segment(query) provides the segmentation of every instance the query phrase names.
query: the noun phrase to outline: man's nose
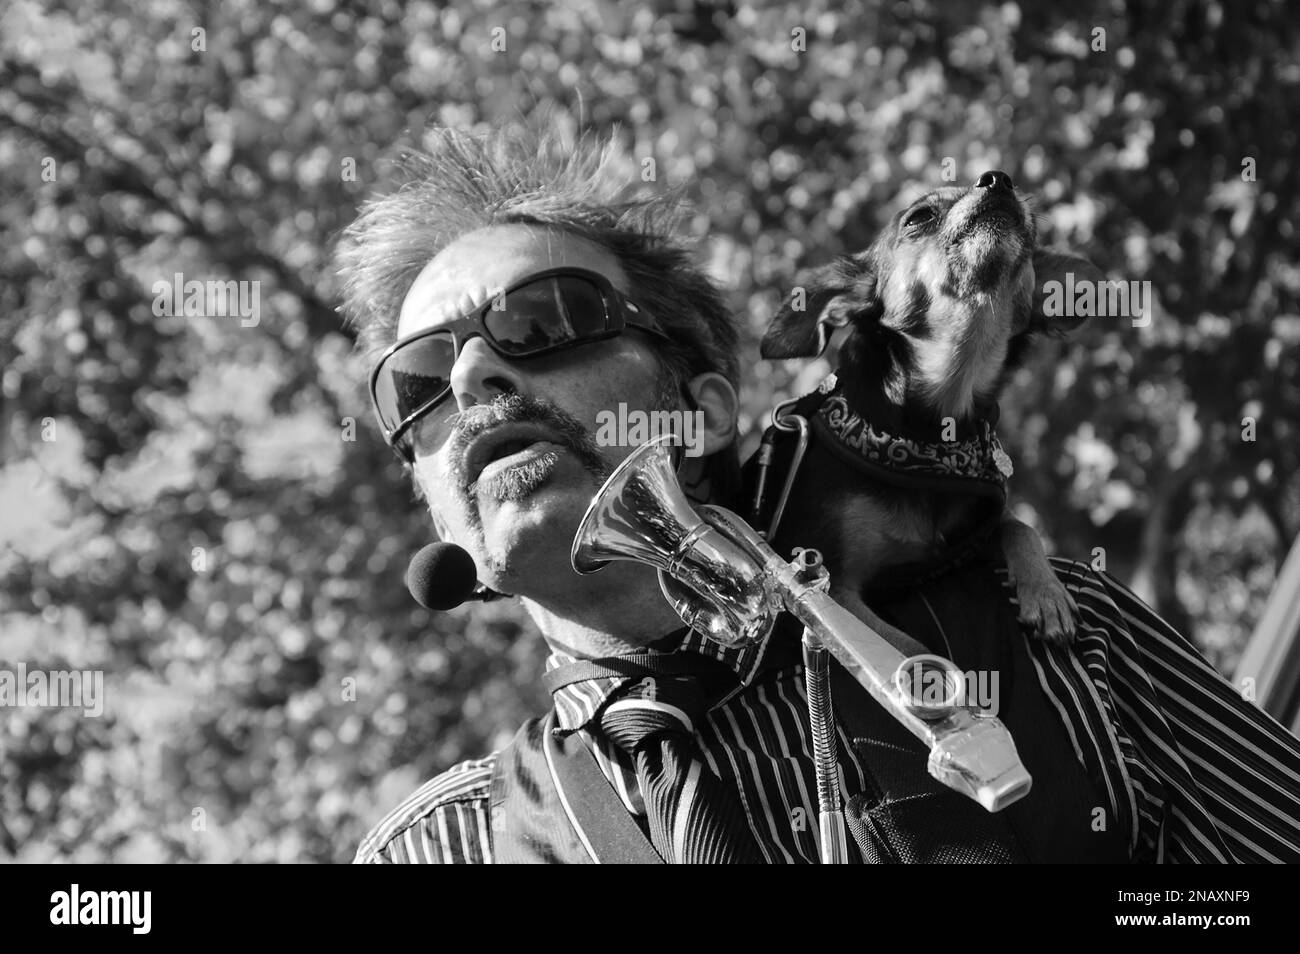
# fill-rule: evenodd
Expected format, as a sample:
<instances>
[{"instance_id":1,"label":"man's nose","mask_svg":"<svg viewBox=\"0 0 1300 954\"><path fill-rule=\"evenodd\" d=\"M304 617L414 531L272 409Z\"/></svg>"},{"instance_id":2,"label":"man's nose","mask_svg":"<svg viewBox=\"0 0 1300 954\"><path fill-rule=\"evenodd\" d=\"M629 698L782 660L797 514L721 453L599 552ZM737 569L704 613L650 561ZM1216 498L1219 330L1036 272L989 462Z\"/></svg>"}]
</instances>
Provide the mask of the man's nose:
<instances>
[{"instance_id":1,"label":"man's nose","mask_svg":"<svg viewBox=\"0 0 1300 954\"><path fill-rule=\"evenodd\" d=\"M494 351L481 336L472 338L462 346L453 366L450 378L451 389L458 409L462 411L477 404L488 404L499 394L518 393L522 390L522 380L516 368Z\"/></svg>"},{"instance_id":2,"label":"man's nose","mask_svg":"<svg viewBox=\"0 0 1300 954\"><path fill-rule=\"evenodd\" d=\"M1014 187L1011 177L1005 172L997 170L983 172L975 182L975 189L986 189L995 192L1001 190L1012 193Z\"/></svg>"}]
</instances>

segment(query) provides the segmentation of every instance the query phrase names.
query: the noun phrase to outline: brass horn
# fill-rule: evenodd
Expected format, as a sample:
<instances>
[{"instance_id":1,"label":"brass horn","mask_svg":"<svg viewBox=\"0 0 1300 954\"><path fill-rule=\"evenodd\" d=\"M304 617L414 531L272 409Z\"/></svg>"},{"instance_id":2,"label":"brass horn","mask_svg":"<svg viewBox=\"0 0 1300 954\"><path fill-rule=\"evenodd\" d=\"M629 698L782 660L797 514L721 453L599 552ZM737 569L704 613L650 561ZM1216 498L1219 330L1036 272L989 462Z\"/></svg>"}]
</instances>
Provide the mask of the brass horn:
<instances>
[{"instance_id":1,"label":"brass horn","mask_svg":"<svg viewBox=\"0 0 1300 954\"><path fill-rule=\"evenodd\" d=\"M613 560L633 560L658 568L661 590L685 623L725 646L757 641L770 631L781 608L763 581L761 571L736 544L708 524L692 506L679 486L669 445L675 435L665 433L631 454L611 475L591 503L575 535L571 551L571 564L578 573L592 573Z\"/></svg>"},{"instance_id":2,"label":"brass horn","mask_svg":"<svg viewBox=\"0 0 1300 954\"><path fill-rule=\"evenodd\" d=\"M687 624L727 646L753 642L768 634L783 609L805 624L805 642L829 651L883 707L931 749L927 768L935 779L979 802L988 811L998 811L1029 793L1031 777L1019 759L1011 734L1000 720L965 702L960 688L965 677L951 661L934 655L906 656L877 632L888 625L872 616L870 625L844 609L826 593L830 579L815 550L801 550L787 563L742 518L720 506L690 504L677 481L668 433L639 447L613 472L592 501L576 533L571 550L571 565L580 573L593 573L612 560L632 560L656 567L664 594ZM918 699L915 687L924 675L936 676L948 688L937 698Z\"/></svg>"}]
</instances>

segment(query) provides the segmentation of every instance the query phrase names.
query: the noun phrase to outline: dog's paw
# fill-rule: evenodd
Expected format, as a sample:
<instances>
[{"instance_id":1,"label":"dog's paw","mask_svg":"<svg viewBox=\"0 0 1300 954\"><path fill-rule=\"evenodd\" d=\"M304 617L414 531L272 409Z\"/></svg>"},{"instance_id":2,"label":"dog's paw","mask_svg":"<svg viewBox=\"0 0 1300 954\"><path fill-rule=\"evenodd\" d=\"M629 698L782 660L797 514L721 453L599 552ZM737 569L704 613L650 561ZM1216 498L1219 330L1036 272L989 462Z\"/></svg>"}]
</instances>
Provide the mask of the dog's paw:
<instances>
[{"instance_id":1,"label":"dog's paw","mask_svg":"<svg viewBox=\"0 0 1300 954\"><path fill-rule=\"evenodd\" d=\"M1037 637L1060 646L1070 645L1076 634L1079 616L1079 610L1072 596L1052 573L1039 579L1027 580L1017 580L1015 584L1019 609L1019 621Z\"/></svg>"}]
</instances>

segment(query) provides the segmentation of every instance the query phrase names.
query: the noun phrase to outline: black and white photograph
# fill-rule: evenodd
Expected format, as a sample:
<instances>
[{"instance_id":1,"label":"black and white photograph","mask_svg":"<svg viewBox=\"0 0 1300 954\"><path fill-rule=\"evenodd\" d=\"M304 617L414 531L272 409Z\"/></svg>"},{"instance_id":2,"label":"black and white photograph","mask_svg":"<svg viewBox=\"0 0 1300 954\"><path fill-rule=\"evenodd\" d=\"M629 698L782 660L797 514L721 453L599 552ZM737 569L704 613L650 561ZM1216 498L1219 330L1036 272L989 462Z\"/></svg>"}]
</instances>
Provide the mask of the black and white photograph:
<instances>
[{"instance_id":1,"label":"black and white photograph","mask_svg":"<svg viewBox=\"0 0 1300 954\"><path fill-rule=\"evenodd\" d=\"M32 921L148 935L162 896L113 890L116 866L422 864L963 864L959 879L1010 885L1044 880L989 865L1063 864L1098 887L1084 910L1116 935L1167 925L1239 938L1271 910L1232 872L1210 881L1130 879L1117 865L1300 863L1300 7L1285 0L1106 0L1059 4L990 0L527 0L2 0L0 21L0 862L63 871Z\"/></svg>"}]
</instances>

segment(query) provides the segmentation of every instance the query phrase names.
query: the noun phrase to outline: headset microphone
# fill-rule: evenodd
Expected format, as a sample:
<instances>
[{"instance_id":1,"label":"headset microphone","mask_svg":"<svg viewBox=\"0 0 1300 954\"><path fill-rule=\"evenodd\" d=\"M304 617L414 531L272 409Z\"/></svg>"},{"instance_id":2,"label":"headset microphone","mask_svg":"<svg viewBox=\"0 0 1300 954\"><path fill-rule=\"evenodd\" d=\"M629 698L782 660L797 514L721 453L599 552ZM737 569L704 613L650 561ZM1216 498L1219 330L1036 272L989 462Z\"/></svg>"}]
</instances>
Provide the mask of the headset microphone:
<instances>
[{"instance_id":1,"label":"headset microphone","mask_svg":"<svg viewBox=\"0 0 1300 954\"><path fill-rule=\"evenodd\" d=\"M407 586L413 597L419 604L431 610L443 611L452 609L468 601L490 601L502 595L477 583L477 568L471 555L460 546L445 541L426 545L411 560L405 577Z\"/></svg>"}]
</instances>

